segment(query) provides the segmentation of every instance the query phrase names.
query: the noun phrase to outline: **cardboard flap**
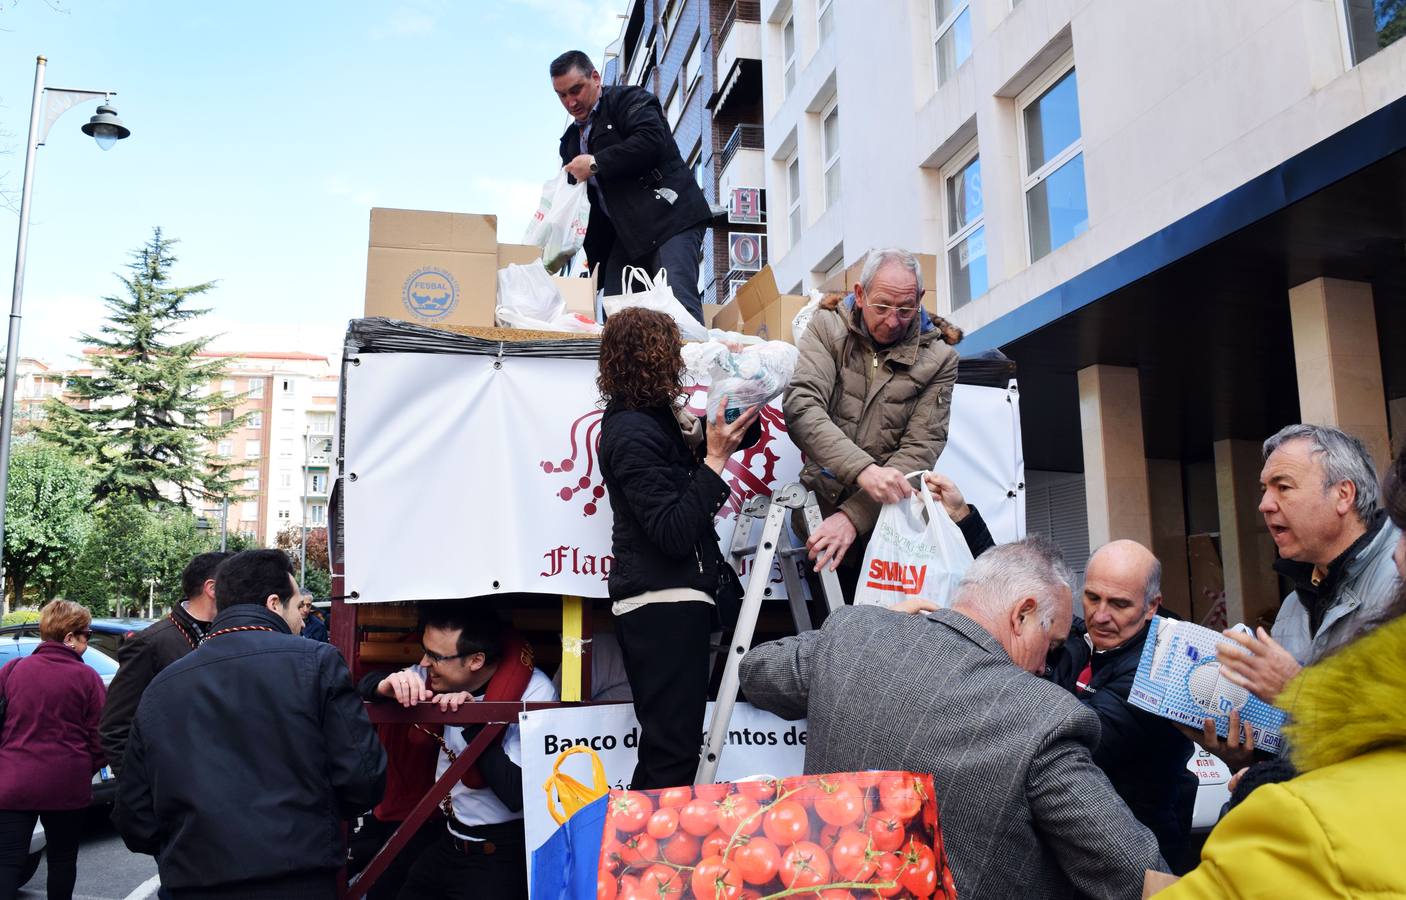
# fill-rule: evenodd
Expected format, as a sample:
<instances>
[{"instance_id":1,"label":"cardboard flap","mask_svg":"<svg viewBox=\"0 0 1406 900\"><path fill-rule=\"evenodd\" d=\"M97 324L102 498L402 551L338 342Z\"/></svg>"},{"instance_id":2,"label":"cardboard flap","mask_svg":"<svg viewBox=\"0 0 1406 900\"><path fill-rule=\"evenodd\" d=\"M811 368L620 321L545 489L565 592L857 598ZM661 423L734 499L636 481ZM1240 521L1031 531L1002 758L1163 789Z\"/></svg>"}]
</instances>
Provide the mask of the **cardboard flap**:
<instances>
[{"instance_id":1,"label":"cardboard flap","mask_svg":"<svg viewBox=\"0 0 1406 900\"><path fill-rule=\"evenodd\" d=\"M484 253L498 253L496 216L491 215L383 208L372 208L370 215L370 246L375 247Z\"/></svg>"}]
</instances>

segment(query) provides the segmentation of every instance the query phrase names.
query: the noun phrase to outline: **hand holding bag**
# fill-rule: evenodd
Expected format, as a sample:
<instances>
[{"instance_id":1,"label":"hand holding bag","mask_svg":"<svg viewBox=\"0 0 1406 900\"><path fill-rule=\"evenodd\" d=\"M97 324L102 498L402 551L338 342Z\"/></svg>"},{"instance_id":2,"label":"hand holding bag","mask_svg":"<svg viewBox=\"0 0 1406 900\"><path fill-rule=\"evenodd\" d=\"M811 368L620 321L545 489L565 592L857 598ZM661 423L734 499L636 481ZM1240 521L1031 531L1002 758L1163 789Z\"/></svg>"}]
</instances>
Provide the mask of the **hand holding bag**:
<instances>
[{"instance_id":1,"label":"hand holding bag","mask_svg":"<svg viewBox=\"0 0 1406 900\"><path fill-rule=\"evenodd\" d=\"M540 247L543 252L542 260L548 272L557 272L570 261L583 246L589 220L590 208L586 182L571 183L564 168L544 184L538 208L527 228L522 243Z\"/></svg>"},{"instance_id":2,"label":"hand holding bag","mask_svg":"<svg viewBox=\"0 0 1406 900\"><path fill-rule=\"evenodd\" d=\"M678 324L683 340L706 341L710 338L708 330L689 313L676 298L669 285L667 270L661 268L652 278L645 270L633 266L626 267L622 275L622 295L603 298L603 306L607 317L629 307L642 307L667 314Z\"/></svg>"},{"instance_id":3,"label":"hand holding bag","mask_svg":"<svg viewBox=\"0 0 1406 900\"><path fill-rule=\"evenodd\" d=\"M883 507L867 549L854 600L855 604L890 606L913 597L922 597L943 608L951 606L959 582L973 559L961 531L934 499L925 481L921 481L920 491L903 500ZM908 478L924 473L909 473Z\"/></svg>"}]
</instances>

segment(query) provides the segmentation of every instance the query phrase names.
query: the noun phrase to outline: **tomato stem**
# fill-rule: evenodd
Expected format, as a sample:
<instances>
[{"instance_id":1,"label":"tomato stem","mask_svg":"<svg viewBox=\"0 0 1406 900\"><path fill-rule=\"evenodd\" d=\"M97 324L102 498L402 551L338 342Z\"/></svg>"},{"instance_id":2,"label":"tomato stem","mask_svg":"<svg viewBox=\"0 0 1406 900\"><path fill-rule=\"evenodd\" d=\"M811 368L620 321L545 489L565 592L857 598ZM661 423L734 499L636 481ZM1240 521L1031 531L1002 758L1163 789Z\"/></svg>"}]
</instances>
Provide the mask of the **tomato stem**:
<instances>
[{"instance_id":1,"label":"tomato stem","mask_svg":"<svg viewBox=\"0 0 1406 900\"><path fill-rule=\"evenodd\" d=\"M832 889L868 890L879 888L891 888L899 886L896 880L883 882L844 882L792 888L761 897L761 900L775 900L786 897L808 894L817 894L821 891Z\"/></svg>"}]
</instances>

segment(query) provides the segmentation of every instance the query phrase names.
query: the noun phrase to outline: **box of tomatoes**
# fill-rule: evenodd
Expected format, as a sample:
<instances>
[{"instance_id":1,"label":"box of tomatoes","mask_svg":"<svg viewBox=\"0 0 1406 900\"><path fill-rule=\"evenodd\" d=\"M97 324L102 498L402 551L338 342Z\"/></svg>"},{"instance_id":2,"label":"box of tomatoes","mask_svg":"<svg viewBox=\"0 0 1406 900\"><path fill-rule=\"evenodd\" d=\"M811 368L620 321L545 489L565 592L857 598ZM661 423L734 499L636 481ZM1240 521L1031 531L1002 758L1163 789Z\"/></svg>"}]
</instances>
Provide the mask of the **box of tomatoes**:
<instances>
[{"instance_id":1,"label":"box of tomatoes","mask_svg":"<svg viewBox=\"0 0 1406 900\"><path fill-rule=\"evenodd\" d=\"M931 774L873 771L738 782L644 791L614 790L608 795L597 880L597 898L607 900L663 897L702 900L758 900L795 896L825 900L854 897L956 898L956 892L944 852Z\"/></svg>"}]
</instances>

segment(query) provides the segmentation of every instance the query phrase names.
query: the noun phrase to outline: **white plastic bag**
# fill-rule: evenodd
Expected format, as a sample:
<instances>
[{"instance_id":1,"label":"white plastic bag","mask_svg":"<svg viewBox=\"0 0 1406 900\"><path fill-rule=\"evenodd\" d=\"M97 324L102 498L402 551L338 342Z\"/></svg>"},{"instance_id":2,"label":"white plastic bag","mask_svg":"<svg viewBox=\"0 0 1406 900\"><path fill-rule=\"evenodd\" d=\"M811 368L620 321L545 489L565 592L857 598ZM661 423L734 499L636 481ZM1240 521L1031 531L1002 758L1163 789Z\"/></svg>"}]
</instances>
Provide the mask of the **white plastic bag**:
<instances>
[{"instance_id":1,"label":"white plastic bag","mask_svg":"<svg viewBox=\"0 0 1406 900\"><path fill-rule=\"evenodd\" d=\"M642 307L667 314L676 320L683 340L707 341L709 336L706 327L691 316L676 298L668 284L667 270L661 268L652 278L646 271L637 267L626 267L622 275L622 295L603 298L603 307L607 317L629 307Z\"/></svg>"},{"instance_id":2,"label":"white plastic bag","mask_svg":"<svg viewBox=\"0 0 1406 900\"><path fill-rule=\"evenodd\" d=\"M525 264L511 264L499 270L497 277L497 306L499 310L509 310L519 316L542 322L550 322L565 311L565 301L540 260Z\"/></svg>"},{"instance_id":3,"label":"white plastic bag","mask_svg":"<svg viewBox=\"0 0 1406 900\"><path fill-rule=\"evenodd\" d=\"M594 334L600 334L603 330L602 326L580 313L564 312L550 321L539 320L522 314L515 310L505 307L499 307L496 311L495 318L498 325L502 327L534 330Z\"/></svg>"},{"instance_id":4,"label":"white plastic bag","mask_svg":"<svg viewBox=\"0 0 1406 900\"><path fill-rule=\"evenodd\" d=\"M957 586L973 558L959 528L935 501L923 480L919 491L898 503L884 505L867 549L854 600L855 604L890 606L912 597L922 597L944 608L949 607L955 597Z\"/></svg>"},{"instance_id":5,"label":"white plastic bag","mask_svg":"<svg viewBox=\"0 0 1406 900\"><path fill-rule=\"evenodd\" d=\"M590 210L586 181L570 184L564 168L544 184L538 208L527 228L522 243L539 247L543 250L542 260L548 272L558 272L582 248L588 226Z\"/></svg>"},{"instance_id":6,"label":"white plastic bag","mask_svg":"<svg viewBox=\"0 0 1406 900\"><path fill-rule=\"evenodd\" d=\"M736 353L720 342L710 341L705 343L685 345L683 353L686 368L696 381L706 380L709 384L707 404L707 422L714 422L720 404L727 398L725 421L731 422L747 408L768 402L781 394L789 383L799 356L798 348L785 342L773 341L752 345Z\"/></svg>"}]
</instances>

